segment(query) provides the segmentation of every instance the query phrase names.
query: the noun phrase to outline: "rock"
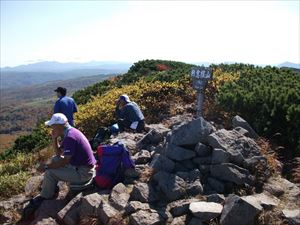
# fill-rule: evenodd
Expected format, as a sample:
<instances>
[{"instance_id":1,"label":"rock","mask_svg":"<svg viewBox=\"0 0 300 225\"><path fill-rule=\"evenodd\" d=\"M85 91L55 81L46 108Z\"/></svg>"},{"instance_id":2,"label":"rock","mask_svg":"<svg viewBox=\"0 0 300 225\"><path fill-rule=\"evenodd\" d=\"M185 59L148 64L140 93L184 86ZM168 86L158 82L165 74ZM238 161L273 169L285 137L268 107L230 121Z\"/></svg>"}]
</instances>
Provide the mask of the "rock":
<instances>
[{"instance_id":1,"label":"rock","mask_svg":"<svg viewBox=\"0 0 300 225\"><path fill-rule=\"evenodd\" d=\"M65 200L46 200L44 201L43 201L39 208L35 211L35 218L32 224L36 224L38 223L42 224L41 221L50 218L48 217L57 218L57 213L63 208L65 204Z\"/></svg>"},{"instance_id":2,"label":"rock","mask_svg":"<svg viewBox=\"0 0 300 225\"><path fill-rule=\"evenodd\" d=\"M157 199L157 197L154 189L151 184L147 183L137 183L133 188L131 195L131 200L138 201L143 202L141 203L155 202Z\"/></svg>"},{"instance_id":3,"label":"rock","mask_svg":"<svg viewBox=\"0 0 300 225\"><path fill-rule=\"evenodd\" d=\"M43 180L43 176L41 175L37 176L34 176L28 179L25 186L25 192L26 196L32 197L36 195L36 193L38 193L41 186Z\"/></svg>"},{"instance_id":4,"label":"rock","mask_svg":"<svg viewBox=\"0 0 300 225\"><path fill-rule=\"evenodd\" d=\"M183 179L187 182L193 182L198 179L201 179L202 178L202 174L201 173L198 169L194 169L194 170L187 172L182 172L180 171L176 173L176 175Z\"/></svg>"},{"instance_id":5,"label":"rock","mask_svg":"<svg viewBox=\"0 0 300 225\"><path fill-rule=\"evenodd\" d=\"M248 131L245 129L241 127L235 127L234 130L247 137L250 137L251 138L249 131Z\"/></svg>"},{"instance_id":6,"label":"rock","mask_svg":"<svg viewBox=\"0 0 300 225\"><path fill-rule=\"evenodd\" d=\"M259 136L253 129L249 124L249 123L239 116L235 116L232 120L233 127L240 127L248 131L250 136L250 137L255 139L259 138Z\"/></svg>"},{"instance_id":7,"label":"rock","mask_svg":"<svg viewBox=\"0 0 300 225\"><path fill-rule=\"evenodd\" d=\"M203 193L203 189L202 185L200 181L200 179L198 179L192 182L187 182L186 185L186 190L187 194L191 196L195 196Z\"/></svg>"},{"instance_id":8,"label":"rock","mask_svg":"<svg viewBox=\"0 0 300 225\"><path fill-rule=\"evenodd\" d=\"M206 143L208 135L212 133L214 131L214 127L209 123L206 121L201 117L199 118L183 124L179 126L172 130L172 133L170 139L170 143L171 143L178 146L185 145L195 145L200 142Z\"/></svg>"},{"instance_id":9,"label":"rock","mask_svg":"<svg viewBox=\"0 0 300 225\"><path fill-rule=\"evenodd\" d=\"M144 164L148 163L151 159L151 155L149 151L145 150L141 150L140 152L136 153L133 157L133 158L135 162L135 164Z\"/></svg>"},{"instance_id":10,"label":"rock","mask_svg":"<svg viewBox=\"0 0 300 225\"><path fill-rule=\"evenodd\" d=\"M300 203L299 199L300 193L300 188L295 184L281 177L271 177L267 182L269 183L267 183L273 190L276 186L277 187L281 189L285 191L284 192L280 197L280 199L285 199L284 206L288 209L300 208ZM265 186L264 189L266 190Z\"/></svg>"},{"instance_id":11,"label":"rock","mask_svg":"<svg viewBox=\"0 0 300 225\"><path fill-rule=\"evenodd\" d=\"M221 194L213 194L206 196L207 202L213 202L223 204L225 200L225 196Z\"/></svg>"},{"instance_id":12,"label":"rock","mask_svg":"<svg viewBox=\"0 0 300 225\"><path fill-rule=\"evenodd\" d=\"M109 200L111 205L118 210L124 210L124 209L126 206L130 197L129 191L123 183L120 183L115 186L114 187L111 192L110 198Z\"/></svg>"},{"instance_id":13,"label":"rock","mask_svg":"<svg viewBox=\"0 0 300 225\"><path fill-rule=\"evenodd\" d=\"M62 221L66 224L71 225L76 225L79 219L79 209L80 211L79 205L82 197L82 193L79 193L78 195L71 200L68 204L64 206L64 208L59 211L57 215L58 219Z\"/></svg>"},{"instance_id":14,"label":"rock","mask_svg":"<svg viewBox=\"0 0 300 225\"><path fill-rule=\"evenodd\" d=\"M222 149L230 154L230 161L238 165L243 165L244 160L247 159L251 158L255 156L261 156L261 153L259 147L253 139L244 136L238 132L234 130L228 131L224 129L222 129L215 132L208 136L208 141L209 145L213 147L213 148Z\"/></svg>"},{"instance_id":15,"label":"rock","mask_svg":"<svg viewBox=\"0 0 300 225\"><path fill-rule=\"evenodd\" d=\"M46 225L44 224L49 225L58 225L58 224L53 218L49 217L48 218L44 218L40 221L38 221L31 224L40 225Z\"/></svg>"},{"instance_id":16,"label":"rock","mask_svg":"<svg viewBox=\"0 0 300 225\"><path fill-rule=\"evenodd\" d=\"M299 225L300 223L300 210L299 208L297 209L292 210L286 209L282 210L283 213L285 218L288 220L289 224L294 225Z\"/></svg>"},{"instance_id":17,"label":"rock","mask_svg":"<svg viewBox=\"0 0 300 225\"><path fill-rule=\"evenodd\" d=\"M145 211L150 210L150 208L149 204L145 203L142 203L138 201L132 201L130 202L129 202L125 209L125 214L128 215L133 213L139 210L143 210Z\"/></svg>"},{"instance_id":18,"label":"rock","mask_svg":"<svg viewBox=\"0 0 300 225\"><path fill-rule=\"evenodd\" d=\"M98 217L103 224L108 224L108 223L111 218L115 218L120 217L120 212L115 209L107 203L105 202L103 202L99 208L99 213Z\"/></svg>"},{"instance_id":19,"label":"rock","mask_svg":"<svg viewBox=\"0 0 300 225\"><path fill-rule=\"evenodd\" d=\"M282 187L274 185L268 183L264 185L263 189L273 195L277 197L279 197L284 194L285 191L284 190Z\"/></svg>"},{"instance_id":20,"label":"rock","mask_svg":"<svg viewBox=\"0 0 300 225\"><path fill-rule=\"evenodd\" d=\"M210 170L211 166L209 165L199 165L199 170L201 173L202 174L209 174L210 172Z\"/></svg>"},{"instance_id":21,"label":"rock","mask_svg":"<svg viewBox=\"0 0 300 225\"><path fill-rule=\"evenodd\" d=\"M266 170L268 169L267 160L264 156L254 156L254 157L247 159L245 159L243 166L243 167L251 169L256 167L256 165L260 165L262 170L264 170L267 175L268 175Z\"/></svg>"},{"instance_id":22,"label":"rock","mask_svg":"<svg viewBox=\"0 0 300 225\"><path fill-rule=\"evenodd\" d=\"M113 144L120 141L124 144L129 151L130 152L134 155L138 150L137 146L137 142L143 138L144 136L144 135L140 133L136 133L122 132L123 133L119 133L118 136L115 137L109 140L109 144Z\"/></svg>"},{"instance_id":23,"label":"rock","mask_svg":"<svg viewBox=\"0 0 300 225\"><path fill-rule=\"evenodd\" d=\"M194 217L189 221L188 225L203 225L202 220L196 217Z\"/></svg>"},{"instance_id":24,"label":"rock","mask_svg":"<svg viewBox=\"0 0 300 225\"><path fill-rule=\"evenodd\" d=\"M189 207L190 203L195 202L200 200L196 199L184 199L182 200L178 200L173 202L168 205L169 210L173 217L176 217L184 215L188 213L189 211Z\"/></svg>"},{"instance_id":25,"label":"rock","mask_svg":"<svg viewBox=\"0 0 300 225\"><path fill-rule=\"evenodd\" d=\"M222 225L255 225L258 214L262 211L262 207L260 205L258 201L252 199L242 198L232 194L233 195L230 195L226 198L224 208L221 216L220 223Z\"/></svg>"},{"instance_id":26,"label":"rock","mask_svg":"<svg viewBox=\"0 0 300 225\"><path fill-rule=\"evenodd\" d=\"M193 159L193 162L199 165L210 165L212 160L212 157L210 156L206 157L198 157Z\"/></svg>"},{"instance_id":27,"label":"rock","mask_svg":"<svg viewBox=\"0 0 300 225\"><path fill-rule=\"evenodd\" d=\"M186 215L178 217L177 217L173 219L170 225L185 225L186 223L185 224L186 220Z\"/></svg>"},{"instance_id":28,"label":"rock","mask_svg":"<svg viewBox=\"0 0 300 225\"><path fill-rule=\"evenodd\" d=\"M186 184L184 180L174 174L172 174L165 172L159 172L155 174L153 178L158 184L159 189L163 192L162 193L170 200L173 201L180 199L185 193Z\"/></svg>"},{"instance_id":29,"label":"rock","mask_svg":"<svg viewBox=\"0 0 300 225\"><path fill-rule=\"evenodd\" d=\"M133 225L162 225L164 221L163 220L159 214L154 210L148 211L140 210L135 213L133 213L130 217L130 224Z\"/></svg>"},{"instance_id":30,"label":"rock","mask_svg":"<svg viewBox=\"0 0 300 225\"><path fill-rule=\"evenodd\" d=\"M219 180L228 181L232 182L238 185L241 185L246 183L248 184L252 184L253 182L248 170L242 168L230 163L224 163L226 164L212 165L210 169L212 177L219 179Z\"/></svg>"},{"instance_id":31,"label":"rock","mask_svg":"<svg viewBox=\"0 0 300 225\"><path fill-rule=\"evenodd\" d=\"M14 196L9 199L5 201L0 201L0 209L5 209L5 211L8 210L12 209L16 206L14 205L20 205L27 201L28 199L29 201L29 198L22 194L21 194Z\"/></svg>"},{"instance_id":32,"label":"rock","mask_svg":"<svg viewBox=\"0 0 300 225\"><path fill-rule=\"evenodd\" d=\"M170 130L161 124L151 124L153 125L148 125L148 126L151 130L139 141L137 143L138 148L143 149L141 148L145 148L150 145L156 145L161 142L163 141L167 134Z\"/></svg>"},{"instance_id":33,"label":"rock","mask_svg":"<svg viewBox=\"0 0 300 225\"><path fill-rule=\"evenodd\" d=\"M196 156L196 153L193 151L171 144L168 144L166 150L166 156L171 159L177 161L182 161L190 159Z\"/></svg>"},{"instance_id":34,"label":"rock","mask_svg":"<svg viewBox=\"0 0 300 225\"><path fill-rule=\"evenodd\" d=\"M225 189L225 188L224 184L220 181L211 177L210 176L207 180L207 181L211 188L215 190L218 193L224 193Z\"/></svg>"},{"instance_id":35,"label":"rock","mask_svg":"<svg viewBox=\"0 0 300 225\"><path fill-rule=\"evenodd\" d=\"M230 154L227 152L221 149L213 149L212 153L212 157L211 162L212 164L216 164L229 163L230 161Z\"/></svg>"},{"instance_id":36,"label":"rock","mask_svg":"<svg viewBox=\"0 0 300 225\"><path fill-rule=\"evenodd\" d=\"M176 164L179 163L181 163L184 167L188 169L188 171L195 169L199 166L198 165L194 163L192 159L188 159L190 160L185 160L178 162L176 162ZM176 165L175 166L176 168Z\"/></svg>"},{"instance_id":37,"label":"rock","mask_svg":"<svg viewBox=\"0 0 300 225\"><path fill-rule=\"evenodd\" d=\"M80 205L79 217L81 218L85 216L94 216L96 217L100 215L100 211L101 205L103 202L104 201L103 196L98 193L94 193L92 194L87 195L83 197L82 197Z\"/></svg>"},{"instance_id":38,"label":"rock","mask_svg":"<svg viewBox=\"0 0 300 225\"><path fill-rule=\"evenodd\" d=\"M195 151L198 156L201 157L206 157L210 155L211 153L211 149L206 145L200 142L195 146Z\"/></svg>"},{"instance_id":39,"label":"rock","mask_svg":"<svg viewBox=\"0 0 300 225\"><path fill-rule=\"evenodd\" d=\"M154 170L158 171L162 171L171 172L173 171L175 167L175 163L171 160L164 156L159 154L155 154L153 159L150 165Z\"/></svg>"},{"instance_id":40,"label":"rock","mask_svg":"<svg viewBox=\"0 0 300 225\"><path fill-rule=\"evenodd\" d=\"M197 217L203 221L209 221L217 217L221 214L223 207L221 204L210 202L192 202L189 207L189 209L193 215Z\"/></svg>"},{"instance_id":41,"label":"rock","mask_svg":"<svg viewBox=\"0 0 300 225\"><path fill-rule=\"evenodd\" d=\"M256 194L251 196L256 199L264 209L269 210L270 210L275 207L279 205L280 201L279 199L272 195L268 195L264 193L259 193L261 194Z\"/></svg>"}]
</instances>

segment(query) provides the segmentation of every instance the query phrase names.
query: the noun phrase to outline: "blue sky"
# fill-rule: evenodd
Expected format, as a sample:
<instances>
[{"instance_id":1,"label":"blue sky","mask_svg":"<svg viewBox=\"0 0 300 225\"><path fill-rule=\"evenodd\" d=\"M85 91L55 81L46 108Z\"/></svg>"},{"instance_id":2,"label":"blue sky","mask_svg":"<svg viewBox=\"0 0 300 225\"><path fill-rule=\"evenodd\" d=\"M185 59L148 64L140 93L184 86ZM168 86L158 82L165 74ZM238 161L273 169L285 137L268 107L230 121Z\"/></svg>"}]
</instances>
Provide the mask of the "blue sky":
<instances>
[{"instance_id":1,"label":"blue sky","mask_svg":"<svg viewBox=\"0 0 300 225\"><path fill-rule=\"evenodd\" d=\"M40 61L85 62L93 60L102 61L117 61L132 62L144 59L165 59L189 62L200 62L204 61L217 63L231 61L259 64L274 64L289 61L300 64L300 50L299 41L300 17L299 0L291 1L40 1L6 1L1 0L1 67L32 63Z\"/></svg>"}]
</instances>

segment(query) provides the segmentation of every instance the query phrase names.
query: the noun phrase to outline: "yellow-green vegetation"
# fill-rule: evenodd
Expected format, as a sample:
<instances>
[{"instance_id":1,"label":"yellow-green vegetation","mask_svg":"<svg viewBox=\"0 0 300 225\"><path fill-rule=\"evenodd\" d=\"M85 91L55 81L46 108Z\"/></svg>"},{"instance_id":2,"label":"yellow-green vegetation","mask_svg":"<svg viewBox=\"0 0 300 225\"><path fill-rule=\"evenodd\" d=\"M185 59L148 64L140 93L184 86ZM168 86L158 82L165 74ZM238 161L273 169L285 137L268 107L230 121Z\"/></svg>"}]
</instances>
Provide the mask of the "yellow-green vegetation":
<instances>
[{"instance_id":1,"label":"yellow-green vegetation","mask_svg":"<svg viewBox=\"0 0 300 225\"><path fill-rule=\"evenodd\" d=\"M24 191L24 187L26 182L31 175L30 170L39 162L44 161L50 158L53 153L53 151L50 147L42 149L41 151L27 154L23 153L17 153L14 158L9 159L0 161L0 199L7 198L20 193Z\"/></svg>"},{"instance_id":2,"label":"yellow-green vegetation","mask_svg":"<svg viewBox=\"0 0 300 225\"><path fill-rule=\"evenodd\" d=\"M20 193L24 191L24 187L26 183L26 181L30 178L31 174L27 171L23 171L16 174L11 175L7 174L1 175L0 178L0 199L4 199Z\"/></svg>"},{"instance_id":3,"label":"yellow-green vegetation","mask_svg":"<svg viewBox=\"0 0 300 225\"><path fill-rule=\"evenodd\" d=\"M91 137L99 127L107 126L113 123L115 119L114 115L115 107L115 102L121 94L127 93L132 100L139 104L144 113L145 116L148 123L153 123L161 121L165 117L174 115L183 111L178 106L190 103L195 100L194 99L195 94L191 87L185 83L173 82L161 82L157 81L152 83L142 80L132 85L126 85L120 88L114 88L102 95L94 96L87 104L79 106L79 113L77 113L75 118L78 128L84 132L89 137Z\"/></svg>"}]
</instances>

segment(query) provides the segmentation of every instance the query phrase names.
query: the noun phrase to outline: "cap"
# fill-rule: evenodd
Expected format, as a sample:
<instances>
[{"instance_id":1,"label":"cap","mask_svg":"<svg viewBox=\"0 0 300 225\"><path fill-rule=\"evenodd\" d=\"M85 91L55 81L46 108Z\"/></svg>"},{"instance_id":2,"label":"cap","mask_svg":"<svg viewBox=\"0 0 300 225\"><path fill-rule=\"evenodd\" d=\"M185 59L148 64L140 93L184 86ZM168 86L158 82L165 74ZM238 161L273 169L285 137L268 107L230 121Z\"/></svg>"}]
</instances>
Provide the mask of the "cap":
<instances>
[{"instance_id":1,"label":"cap","mask_svg":"<svg viewBox=\"0 0 300 225\"><path fill-rule=\"evenodd\" d=\"M63 125L67 123L68 121L67 117L64 114L60 113L56 113L54 114L53 114L50 120L45 122L46 127L47 126L50 126L55 124L59 124Z\"/></svg>"},{"instance_id":2,"label":"cap","mask_svg":"<svg viewBox=\"0 0 300 225\"><path fill-rule=\"evenodd\" d=\"M131 102L128 96L129 95L124 94L122 95L121 95L119 99L122 100L123 100L128 103Z\"/></svg>"}]
</instances>

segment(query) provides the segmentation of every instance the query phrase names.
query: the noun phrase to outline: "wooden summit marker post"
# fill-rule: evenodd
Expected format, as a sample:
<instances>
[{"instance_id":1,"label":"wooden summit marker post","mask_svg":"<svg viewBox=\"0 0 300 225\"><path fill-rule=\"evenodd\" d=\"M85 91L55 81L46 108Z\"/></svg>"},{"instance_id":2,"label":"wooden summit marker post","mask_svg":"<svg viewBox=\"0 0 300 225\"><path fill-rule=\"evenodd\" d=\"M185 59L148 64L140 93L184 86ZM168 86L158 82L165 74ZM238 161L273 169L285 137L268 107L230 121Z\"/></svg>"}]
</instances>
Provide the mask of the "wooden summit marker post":
<instances>
[{"instance_id":1,"label":"wooden summit marker post","mask_svg":"<svg viewBox=\"0 0 300 225\"><path fill-rule=\"evenodd\" d=\"M194 89L197 90L197 118L202 116L203 106L204 97L204 93L208 80L211 80L212 78L212 68L201 66L202 67L198 67L192 68L191 73L192 80Z\"/></svg>"}]
</instances>

